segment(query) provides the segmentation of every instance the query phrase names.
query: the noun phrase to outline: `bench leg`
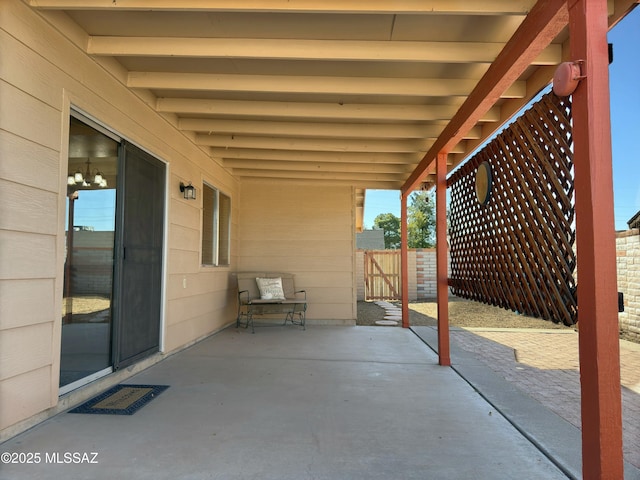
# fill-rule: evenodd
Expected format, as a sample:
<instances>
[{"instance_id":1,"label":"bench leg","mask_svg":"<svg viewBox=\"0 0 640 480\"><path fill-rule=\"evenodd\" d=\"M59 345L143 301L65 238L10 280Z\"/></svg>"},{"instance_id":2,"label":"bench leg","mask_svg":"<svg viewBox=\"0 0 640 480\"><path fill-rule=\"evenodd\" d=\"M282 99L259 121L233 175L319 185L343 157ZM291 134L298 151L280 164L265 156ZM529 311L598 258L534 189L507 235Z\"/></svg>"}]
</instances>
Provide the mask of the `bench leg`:
<instances>
[{"instance_id":1,"label":"bench leg","mask_svg":"<svg viewBox=\"0 0 640 480\"><path fill-rule=\"evenodd\" d=\"M236 324L236 328L239 328L242 323L242 317L246 317L246 322L244 325L245 328L248 328L250 324L251 325L252 333L255 333L254 327L253 316L250 307L247 307L247 311L243 313L239 308Z\"/></svg>"},{"instance_id":2,"label":"bench leg","mask_svg":"<svg viewBox=\"0 0 640 480\"><path fill-rule=\"evenodd\" d=\"M303 327L303 330L306 330L305 319L305 310L297 311L296 312L295 307L291 311L287 312L284 324L289 320L294 325L298 325ZM296 315L298 315L298 320L294 320Z\"/></svg>"},{"instance_id":3,"label":"bench leg","mask_svg":"<svg viewBox=\"0 0 640 480\"><path fill-rule=\"evenodd\" d=\"M251 327L251 332L254 333L255 333L253 317L251 310L252 309L249 309L247 315L247 329L250 323Z\"/></svg>"}]
</instances>

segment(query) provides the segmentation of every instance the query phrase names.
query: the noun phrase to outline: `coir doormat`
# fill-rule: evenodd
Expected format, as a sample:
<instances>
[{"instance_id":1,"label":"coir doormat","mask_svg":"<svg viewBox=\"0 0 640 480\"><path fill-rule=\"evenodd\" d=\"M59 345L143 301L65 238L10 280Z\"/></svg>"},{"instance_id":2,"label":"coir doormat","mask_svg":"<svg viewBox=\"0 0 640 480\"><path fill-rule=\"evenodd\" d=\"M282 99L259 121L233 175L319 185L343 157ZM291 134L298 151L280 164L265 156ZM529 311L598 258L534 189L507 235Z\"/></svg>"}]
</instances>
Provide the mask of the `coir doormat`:
<instances>
[{"instance_id":1,"label":"coir doormat","mask_svg":"<svg viewBox=\"0 0 640 480\"><path fill-rule=\"evenodd\" d=\"M69 411L69 413L98 414L125 415L132 415L141 408L169 387L165 385L132 385L120 384L99 395L79 406Z\"/></svg>"}]
</instances>

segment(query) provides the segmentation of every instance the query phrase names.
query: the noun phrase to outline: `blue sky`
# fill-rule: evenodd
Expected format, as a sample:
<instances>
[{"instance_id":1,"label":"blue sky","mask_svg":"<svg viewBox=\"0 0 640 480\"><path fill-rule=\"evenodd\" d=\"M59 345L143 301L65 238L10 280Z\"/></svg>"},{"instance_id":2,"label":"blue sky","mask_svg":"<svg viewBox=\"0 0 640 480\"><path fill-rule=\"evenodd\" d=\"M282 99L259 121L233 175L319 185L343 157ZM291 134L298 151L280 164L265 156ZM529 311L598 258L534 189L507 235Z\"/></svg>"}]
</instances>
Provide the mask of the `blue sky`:
<instances>
[{"instance_id":1,"label":"blue sky","mask_svg":"<svg viewBox=\"0 0 640 480\"><path fill-rule=\"evenodd\" d=\"M639 82L640 68L639 64L640 58L640 8L636 8L633 12L620 22L609 34L609 42L614 44L614 60L610 68L610 83L613 161L615 214L616 230L627 229L627 221L640 210L640 152L637 135L640 124L640 93Z\"/></svg>"},{"instance_id":2,"label":"blue sky","mask_svg":"<svg viewBox=\"0 0 640 480\"><path fill-rule=\"evenodd\" d=\"M74 226L88 226L92 227L97 231L115 231L115 189L107 189L105 190L80 190L78 193L78 199L75 204L74 213ZM68 221L66 227L68 229Z\"/></svg>"},{"instance_id":3,"label":"blue sky","mask_svg":"<svg viewBox=\"0 0 640 480\"><path fill-rule=\"evenodd\" d=\"M640 151L638 139L640 123L640 49L640 6L613 28L609 35L609 42L614 44L614 61L610 67L610 78L612 133L614 189L614 206L615 226L617 230L627 229L627 221L640 210ZM365 228L372 228L375 217L381 213L391 213L400 217L400 192L385 190L367 190L365 202L364 222Z\"/></svg>"}]
</instances>

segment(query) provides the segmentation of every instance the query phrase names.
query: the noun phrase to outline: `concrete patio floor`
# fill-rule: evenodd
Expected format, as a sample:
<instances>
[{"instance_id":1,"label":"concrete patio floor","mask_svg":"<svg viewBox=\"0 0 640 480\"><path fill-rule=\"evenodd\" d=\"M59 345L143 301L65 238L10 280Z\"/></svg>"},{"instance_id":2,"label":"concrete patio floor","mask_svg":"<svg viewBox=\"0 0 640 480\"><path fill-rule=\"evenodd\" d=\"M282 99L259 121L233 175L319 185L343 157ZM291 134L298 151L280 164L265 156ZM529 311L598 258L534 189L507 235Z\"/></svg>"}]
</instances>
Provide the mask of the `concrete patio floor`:
<instances>
[{"instance_id":1,"label":"concrete patio floor","mask_svg":"<svg viewBox=\"0 0 640 480\"><path fill-rule=\"evenodd\" d=\"M409 329L370 327L308 327L305 332L296 327L261 327L253 335L245 330L227 329L127 380L125 384L170 384L170 388L132 416L60 414L1 445L1 452L41 453L41 463L25 465L1 464L0 479L103 479L125 478L148 479L390 479L562 479L566 476L453 369L437 366L435 353ZM46 463L47 453L97 453L96 464Z\"/></svg>"},{"instance_id":2,"label":"concrete patio floor","mask_svg":"<svg viewBox=\"0 0 640 480\"><path fill-rule=\"evenodd\" d=\"M510 424L452 369L436 366L436 355L411 330L370 327L309 327L305 332L296 327L259 327L255 335L231 327L129 379L126 383L163 384L171 387L133 416L93 415L62 413L1 445L2 452L40 452L44 460L38 464L1 466L0 479L111 479L115 478L246 479L454 479L567 478L564 474ZM45 453L96 452L98 464L53 464L44 462Z\"/></svg>"}]
</instances>

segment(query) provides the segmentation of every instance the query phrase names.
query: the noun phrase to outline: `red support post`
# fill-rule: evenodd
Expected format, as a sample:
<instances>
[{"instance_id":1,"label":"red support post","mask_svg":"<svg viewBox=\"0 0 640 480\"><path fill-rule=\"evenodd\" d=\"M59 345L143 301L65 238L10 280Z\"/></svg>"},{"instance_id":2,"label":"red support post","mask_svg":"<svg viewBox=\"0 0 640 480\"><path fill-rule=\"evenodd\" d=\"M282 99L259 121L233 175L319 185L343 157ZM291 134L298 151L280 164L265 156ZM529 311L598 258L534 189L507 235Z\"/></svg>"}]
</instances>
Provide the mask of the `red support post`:
<instances>
[{"instance_id":1,"label":"red support post","mask_svg":"<svg viewBox=\"0 0 640 480\"><path fill-rule=\"evenodd\" d=\"M402 302L402 328L410 328L408 301L409 299L408 262L408 252L407 205L407 197L409 194L402 193L401 196L401 280Z\"/></svg>"},{"instance_id":2,"label":"red support post","mask_svg":"<svg viewBox=\"0 0 640 480\"><path fill-rule=\"evenodd\" d=\"M583 479L620 479L624 477L623 464L621 398L617 300L616 256L614 220L607 34L607 0L569 0L569 17L571 56L572 61L580 60L583 78L573 95L573 122L578 282L579 340L581 384Z\"/></svg>"},{"instance_id":3,"label":"red support post","mask_svg":"<svg viewBox=\"0 0 640 480\"><path fill-rule=\"evenodd\" d=\"M447 153L438 153L436 161L436 246L437 288L437 309L438 345L439 365L444 366L450 366L450 339L448 309L448 255L447 232L446 203L446 197Z\"/></svg>"}]
</instances>

